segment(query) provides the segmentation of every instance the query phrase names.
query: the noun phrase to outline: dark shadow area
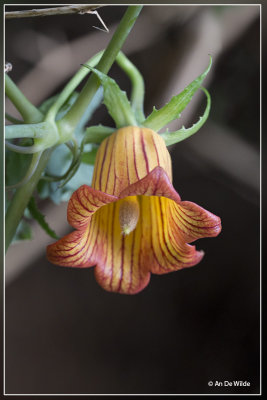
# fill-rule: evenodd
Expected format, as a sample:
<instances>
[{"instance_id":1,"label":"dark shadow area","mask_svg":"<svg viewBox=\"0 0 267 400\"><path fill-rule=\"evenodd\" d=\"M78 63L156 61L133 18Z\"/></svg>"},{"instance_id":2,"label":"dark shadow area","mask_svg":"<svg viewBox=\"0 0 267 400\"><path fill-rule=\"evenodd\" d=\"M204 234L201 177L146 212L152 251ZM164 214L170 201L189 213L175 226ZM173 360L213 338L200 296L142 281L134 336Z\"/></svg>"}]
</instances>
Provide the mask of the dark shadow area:
<instances>
[{"instance_id":1,"label":"dark shadow area","mask_svg":"<svg viewBox=\"0 0 267 400\"><path fill-rule=\"evenodd\" d=\"M215 180L202 173L180 156L180 162L188 173L175 186L183 188L184 198L198 201L197 187L207 195L207 203L203 205L220 215L223 222L223 231L217 239L207 239L197 243L197 247L206 250L206 256L199 266L162 276L152 276L150 285L141 293L135 296L126 296L106 293L96 283L93 274L93 269L75 270L53 266L42 257L6 290L6 390L10 393L214 393L222 393L222 388L208 388L207 383L211 380L249 380L251 388L224 388L223 393L257 393L259 388L259 249L258 208Z\"/></svg>"}]
</instances>

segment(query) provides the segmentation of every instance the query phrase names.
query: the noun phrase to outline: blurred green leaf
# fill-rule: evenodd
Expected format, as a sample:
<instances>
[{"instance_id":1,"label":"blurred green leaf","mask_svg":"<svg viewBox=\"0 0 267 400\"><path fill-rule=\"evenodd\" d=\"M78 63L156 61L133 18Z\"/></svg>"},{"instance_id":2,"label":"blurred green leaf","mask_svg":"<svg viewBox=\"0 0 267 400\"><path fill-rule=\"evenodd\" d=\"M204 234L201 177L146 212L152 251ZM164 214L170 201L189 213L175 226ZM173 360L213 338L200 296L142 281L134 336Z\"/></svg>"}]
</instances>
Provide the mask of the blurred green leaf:
<instances>
[{"instance_id":1,"label":"blurred green leaf","mask_svg":"<svg viewBox=\"0 0 267 400\"><path fill-rule=\"evenodd\" d=\"M42 214L38 208L35 200L34 197L31 197L31 198L28 205L28 209L33 218L35 219L48 235L55 239L58 239L58 237L54 231L50 228L48 224L45 220L45 216Z\"/></svg>"}]
</instances>

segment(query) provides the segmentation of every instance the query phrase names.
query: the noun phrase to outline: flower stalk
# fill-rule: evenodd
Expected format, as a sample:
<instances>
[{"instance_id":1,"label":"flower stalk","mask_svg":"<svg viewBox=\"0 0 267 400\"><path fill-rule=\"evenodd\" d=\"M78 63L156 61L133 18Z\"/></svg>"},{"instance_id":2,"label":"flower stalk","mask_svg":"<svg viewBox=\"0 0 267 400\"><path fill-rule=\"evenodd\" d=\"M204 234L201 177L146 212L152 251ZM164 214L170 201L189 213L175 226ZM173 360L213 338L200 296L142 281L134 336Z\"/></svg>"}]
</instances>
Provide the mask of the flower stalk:
<instances>
[{"instance_id":1,"label":"flower stalk","mask_svg":"<svg viewBox=\"0 0 267 400\"><path fill-rule=\"evenodd\" d=\"M140 122L144 120L145 118L143 107L144 103L144 93L145 95L144 81L142 75L132 62L121 52L117 55L116 61L121 68L126 72L130 79L132 84L131 103L132 108L135 113L137 121Z\"/></svg>"}]
</instances>

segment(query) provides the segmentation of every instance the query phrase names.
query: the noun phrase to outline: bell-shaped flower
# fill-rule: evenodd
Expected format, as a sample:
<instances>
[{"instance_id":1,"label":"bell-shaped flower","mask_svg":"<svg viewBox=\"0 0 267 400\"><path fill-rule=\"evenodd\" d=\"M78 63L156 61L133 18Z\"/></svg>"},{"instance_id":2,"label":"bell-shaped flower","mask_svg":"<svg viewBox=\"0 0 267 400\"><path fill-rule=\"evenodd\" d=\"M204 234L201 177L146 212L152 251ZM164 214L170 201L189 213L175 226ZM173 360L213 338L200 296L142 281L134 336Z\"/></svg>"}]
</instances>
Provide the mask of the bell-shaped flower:
<instances>
[{"instance_id":1,"label":"bell-shaped flower","mask_svg":"<svg viewBox=\"0 0 267 400\"><path fill-rule=\"evenodd\" d=\"M68 205L68 221L75 230L47 248L48 259L53 263L63 266L84 268L94 266L95 276L99 284L108 291L132 294L139 292L149 283L151 273L163 274L195 265L202 259L204 252L196 250L195 246L188 244L199 238L217 236L221 229L220 218L192 202L182 201L172 185L172 174L171 159L164 141L157 133L150 129L129 125L118 130L103 141L98 149L93 177L92 186L83 185L73 193Z\"/></svg>"},{"instance_id":2,"label":"bell-shaped flower","mask_svg":"<svg viewBox=\"0 0 267 400\"><path fill-rule=\"evenodd\" d=\"M202 259L204 252L196 250L194 245L188 244L199 238L217 236L221 229L221 219L192 202L182 201L172 185L172 173L171 158L166 146L180 141L197 132L208 118L210 107L210 97L206 89L207 105L205 112L198 122L190 128L183 127L175 132L156 133L171 121L177 118L190 101L195 92L199 89L211 66L211 58L208 68L179 94L173 97L170 102L159 110L153 109L152 113L145 119L143 111L144 88L142 76L121 52L116 60L129 76L134 86L130 103L125 92L122 92L114 80L92 67L88 66L99 79L104 89L104 102L117 127L115 131L111 128L100 126L88 128L81 147L88 142L101 143L97 152L92 182L92 186L84 185L74 192L68 203L68 221L75 230L47 248L47 256L51 262L62 266L83 268L94 266L95 277L100 285L108 291L130 294L138 293L148 284L151 274L163 274L195 265Z\"/></svg>"}]
</instances>

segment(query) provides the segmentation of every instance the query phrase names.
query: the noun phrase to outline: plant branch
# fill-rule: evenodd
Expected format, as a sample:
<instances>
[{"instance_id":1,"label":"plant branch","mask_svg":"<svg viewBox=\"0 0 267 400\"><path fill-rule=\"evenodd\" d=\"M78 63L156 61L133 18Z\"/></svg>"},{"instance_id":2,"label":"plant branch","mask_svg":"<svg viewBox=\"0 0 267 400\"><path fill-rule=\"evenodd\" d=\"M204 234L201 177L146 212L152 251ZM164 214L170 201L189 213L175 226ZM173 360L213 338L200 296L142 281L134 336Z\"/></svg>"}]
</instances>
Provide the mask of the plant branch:
<instances>
[{"instance_id":1,"label":"plant branch","mask_svg":"<svg viewBox=\"0 0 267 400\"><path fill-rule=\"evenodd\" d=\"M43 115L25 96L16 85L6 73L5 78L5 91L7 96L15 106L20 113L26 123L37 123L43 121Z\"/></svg>"},{"instance_id":2,"label":"plant branch","mask_svg":"<svg viewBox=\"0 0 267 400\"><path fill-rule=\"evenodd\" d=\"M9 139L8 140L16 138L42 138L49 134L51 131L51 125L46 122L40 122L42 123L34 124L23 124L7 125L5 128L5 139Z\"/></svg>"},{"instance_id":3,"label":"plant branch","mask_svg":"<svg viewBox=\"0 0 267 400\"><path fill-rule=\"evenodd\" d=\"M83 14L96 9L100 6L98 5L87 5L83 4L85 5L74 5L64 6L49 8L41 9L37 9L18 11L6 12L5 15L5 19L21 18L32 17L39 17L57 15L68 14L79 13Z\"/></svg>"},{"instance_id":4,"label":"plant branch","mask_svg":"<svg viewBox=\"0 0 267 400\"><path fill-rule=\"evenodd\" d=\"M90 71L87 69L83 67L82 66L67 84L59 95L56 100L50 108L47 114L46 119L51 120L55 120L57 114L60 109L65 102L84 78L88 75ZM93 66L94 67L99 61L104 52L104 50L102 50L87 61L88 64Z\"/></svg>"},{"instance_id":5,"label":"plant branch","mask_svg":"<svg viewBox=\"0 0 267 400\"><path fill-rule=\"evenodd\" d=\"M97 66L98 71L107 74L112 65L131 30L143 6L129 6L120 23ZM86 109L88 105L91 101L97 90L100 85L98 78L92 74L83 88L79 96L74 104L68 112L58 124L64 129L74 130Z\"/></svg>"}]
</instances>

